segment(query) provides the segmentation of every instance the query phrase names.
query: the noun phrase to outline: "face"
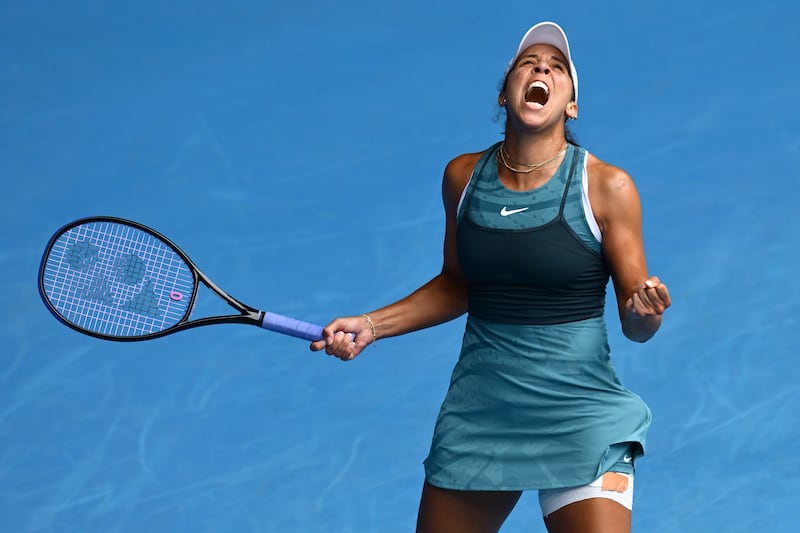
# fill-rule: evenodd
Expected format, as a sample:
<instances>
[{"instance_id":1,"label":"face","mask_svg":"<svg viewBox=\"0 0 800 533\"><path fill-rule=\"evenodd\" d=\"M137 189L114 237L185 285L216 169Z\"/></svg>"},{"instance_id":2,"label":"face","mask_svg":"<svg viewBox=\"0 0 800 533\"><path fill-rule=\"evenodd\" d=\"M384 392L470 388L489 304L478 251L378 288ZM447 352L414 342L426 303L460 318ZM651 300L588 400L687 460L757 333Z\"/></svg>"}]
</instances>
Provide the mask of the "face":
<instances>
[{"instance_id":1,"label":"face","mask_svg":"<svg viewBox=\"0 0 800 533\"><path fill-rule=\"evenodd\" d=\"M569 65L564 55L555 47L545 44L534 44L521 53L507 76L504 89L500 96L500 104L505 106L510 117L516 117L524 121L538 122L556 120L563 121L565 116L573 118L577 117L577 105L573 100L573 84L570 76Z\"/></svg>"}]
</instances>

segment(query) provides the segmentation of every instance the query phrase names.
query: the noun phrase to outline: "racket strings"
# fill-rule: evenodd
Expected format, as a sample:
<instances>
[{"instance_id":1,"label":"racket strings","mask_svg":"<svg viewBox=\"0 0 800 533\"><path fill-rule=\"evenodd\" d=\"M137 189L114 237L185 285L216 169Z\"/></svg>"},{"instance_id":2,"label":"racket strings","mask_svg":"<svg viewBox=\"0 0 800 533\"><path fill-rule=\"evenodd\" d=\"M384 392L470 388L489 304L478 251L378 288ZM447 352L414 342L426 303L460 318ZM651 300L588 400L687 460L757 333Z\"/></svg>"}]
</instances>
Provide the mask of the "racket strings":
<instances>
[{"instance_id":1,"label":"racket strings","mask_svg":"<svg viewBox=\"0 0 800 533\"><path fill-rule=\"evenodd\" d=\"M47 256L43 277L43 284L50 302L64 319L83 329L104 335L119 337L141 336L165 330L180 322L187 315L195 283L193 273L184 260L169 246L153 235L133 227L113 222L91 222L71 228L58 237Z\"/></svg>"}]
</instances>

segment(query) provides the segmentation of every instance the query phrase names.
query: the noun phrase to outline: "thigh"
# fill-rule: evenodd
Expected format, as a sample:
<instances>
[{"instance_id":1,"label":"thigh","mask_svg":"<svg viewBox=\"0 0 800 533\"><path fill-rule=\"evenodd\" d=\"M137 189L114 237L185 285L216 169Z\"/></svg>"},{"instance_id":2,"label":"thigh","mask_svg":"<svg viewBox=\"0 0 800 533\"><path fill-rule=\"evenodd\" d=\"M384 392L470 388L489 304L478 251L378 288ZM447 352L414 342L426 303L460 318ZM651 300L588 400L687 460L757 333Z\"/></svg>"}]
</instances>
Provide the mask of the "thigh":
<instances>
[{"instance_id":1,"label":"thigh","mask_svg":"<svg viewBox=\"0 0 800 533\"><path fill-rule=\"evenodd\" d=\"M463 491L438 488L425 482L422 493L417 524L417 533L496 533L520 498L521 492L517 491Z\"/></svg>"},{"instance_id":2,"label":"thigh","mask_svg":"<svg viewBox=\"0 0 800 533\"><path fill-rule=\"evenodd\" d=\"M572 503L556 511L544 518L548 533L631 533L631 511L616 501L604 498L591 498Z\"/></svg>"}]
</instances>

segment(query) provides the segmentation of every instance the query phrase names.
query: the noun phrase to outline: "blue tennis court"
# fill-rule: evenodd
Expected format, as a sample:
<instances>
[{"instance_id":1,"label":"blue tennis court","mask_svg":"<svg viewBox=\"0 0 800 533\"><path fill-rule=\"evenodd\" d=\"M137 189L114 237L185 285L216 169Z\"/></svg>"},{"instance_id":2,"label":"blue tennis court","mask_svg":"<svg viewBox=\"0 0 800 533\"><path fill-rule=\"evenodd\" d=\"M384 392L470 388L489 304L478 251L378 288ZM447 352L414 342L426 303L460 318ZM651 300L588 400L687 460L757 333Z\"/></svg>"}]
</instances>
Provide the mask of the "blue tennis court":
<instances>
[{"instance_id":1,"label":"blue tennis court","mask_svg":"<svg viewBox=\"0 0 800 533\"><path fill-rule=\"evenodd\" d=\"M800 142L798 3L783 1L573 2L543 6L515 0L500 4L444 0L306 2L82 1L4 2L0 7L0 171L5 197L0 215L0 271L3 281L0 371L0 532L412 532L431 434L458 353L462 320L377 344L350 364L309 351L306 342L242 325L201 328L142 343L114 343L83 336L56 322L36 294L39 260L50 235L68 221L90 215L110 215L139 221L171 237L217 284L248 304L320 324L340 314L362 313L400 298L439 272L443 229L440 182L445 164L458 153L481 150L500 139L502 124L495 120L498 83L522 33L537 20L557 20L569 34L581 83L580 120L573 126L579 141L597 156L625 168L637 181L644 207L649 268L669 285L674 302L657 337L642 346L623 339L613 310L609 315L613 359L624 383L645 399L655 415L646 456L638 465L633 530L645 532L794 532L800 475L800 367L797 363L800 243L797 213ZM544 532L535 494L524 495L502 532ZM197 312L216 312L212 302Z\"/></svg>"}]
</instances>

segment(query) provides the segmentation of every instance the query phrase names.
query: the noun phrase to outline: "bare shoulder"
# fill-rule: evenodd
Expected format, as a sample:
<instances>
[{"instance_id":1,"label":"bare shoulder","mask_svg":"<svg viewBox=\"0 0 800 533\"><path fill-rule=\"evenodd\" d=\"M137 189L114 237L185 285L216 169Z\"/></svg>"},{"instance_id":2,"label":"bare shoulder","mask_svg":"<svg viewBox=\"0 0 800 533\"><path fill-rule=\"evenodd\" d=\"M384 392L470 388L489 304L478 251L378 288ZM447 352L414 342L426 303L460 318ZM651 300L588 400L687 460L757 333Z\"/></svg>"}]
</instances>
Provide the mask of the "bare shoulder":
<instances>
[{"instance_id":1,"label":"bare shoulder","mask_svg":"<svg viewBox=\"0 0 800 533\"><path fill-rule=\"evenodd\" d=\"M470 153L462 154L456 157L449 162L445 170L445 178L448 180L452 180L466 184L476 164L484 152L478 152L474 153Z\"/></svg>"},{"instance_id":2,"label":"bare shoulder","mask_svg":"<svg viewBox=\"0 0 800 533\"><path fill-rule=\"evenodd\" d=\"M602 228L603 222L616 213L625 212L630 210L639 211L639 196L634 182L630 175L622 168L608 163L589 153L587 160L587 174L589 182L589 196L593 211Z\"/></svg>"},{"instance_id":3,"label":"bare shoulder","mask_svg":"<svg viewBox=\"0 0 800 533\"><path fill-rule=\"evenodd\" d=\"M443 193L449 202L457 202L466 186L477 163L484 152L471 153L461 154L450 161L447 165L444 173L443 186Z\"/></svg>"},{"instance_id":4,"label":"bare shoulder","mask_svg":"<svg viewBox=\"0 0 800 533\"><path fill-rule=\"evenodd\" d=\"M603 191L613 194L614 191L618 191L635 186L632 178L625 170L619 167L608 163L589 153L587 159L587 171L589 179L590 190L594 188L599 191Z\"/></svg>"}]
</instances>

